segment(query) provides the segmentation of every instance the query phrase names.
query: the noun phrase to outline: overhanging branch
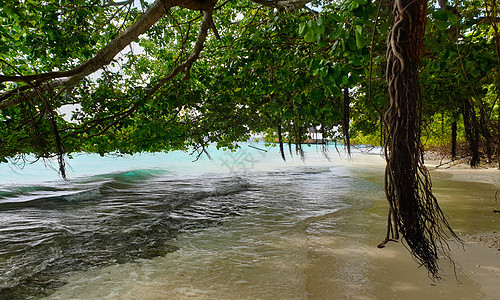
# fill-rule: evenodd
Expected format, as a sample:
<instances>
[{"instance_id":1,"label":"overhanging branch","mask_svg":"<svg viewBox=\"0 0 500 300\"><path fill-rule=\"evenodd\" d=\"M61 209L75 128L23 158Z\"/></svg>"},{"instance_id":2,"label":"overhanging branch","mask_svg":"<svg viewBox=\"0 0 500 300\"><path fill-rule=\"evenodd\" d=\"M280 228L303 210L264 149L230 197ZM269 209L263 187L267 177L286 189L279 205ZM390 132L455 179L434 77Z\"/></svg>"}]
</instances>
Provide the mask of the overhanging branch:
<instances>
[{"instance_id":1,"label":"overhanging branch","mask_svg":"<svg viewBox=\"0 0 500 300\"><path fill-rule=\"evenodd\" d=\"M117 2L115 2L111 0L109 0L109 2L102 6L105 7L120 6L124 6L132 4L135 0L129 0Z\"/></svg>"},{"instance_id":2,"label":"overhanging branch","mask_svg":"<svg viewBox=\"0 0 500 300\"><path fill-rule=\"evenodd\" d=\"M27 75L16 75L16 76L0 74L0 83L7 82L22 82L36 88L17 88L0 95L0 111L36 97L38 93L61 87L65 88L72 87L83 79L111 62L116 55L150 28L171 8L175 6L183 7L193 10L200 10L205 12L199 36L192 54L185 62L174 69L171 74L172 78L165 80L167 78L162 79L159 84L167 81L174 77L178 72L185 70L187 78L189 75L189 70L193 62L198 58L207 34L207 30L211 28L218 39L218 33L212 19L212 11L218 0L156 0L144 14L135 22L122 33L105 46L92 58L78 66L70 70ZM282 9L292 9L302 7L312 0L254 0L252 1L264 6ZM130 2L126 1L119 2L109 1L108 4L125 4ZM153 93L159 88L155 87Z\"/></svg>"},{"instance_id":3,"label":"overhanging branch","mask_svg":"<svg viewBox=\"0 0 500 300\"><path fill-rule=\"evenodd\" d=\"M76 79L80 80L84 77L96 71L105 65L109 64L115 56L139 36L147 30L159 20L166 12L166 10L175 5L176 0L157 0L145 13L140 16L138 20L134 23L121 34L99 51L95 56L79 66L73 69L65 71L44 73L22 76L12 76L0 75L0 83L5 82L30 82L51 80L57 78L69 78L65 80L70 82Z\"/></svg>"},{"instance_id":4,"label":"overhanging branch","mask_svg":"<svg viewBox=\"0 0 500 300\"><path fill-rule=\"evenodd\" d=\"M113 40L97 53L94 57L77 67L71 70L56 72L52 72L22 76L12 76L0 75L0 83L5 82L18 82L33 83L33 85L38 87L39 91L44 91L62 86L65 87L73 86L87 76L95 72L104 66L109 64L116 55L132 42L137 39L139 35L145 32L161 18L172 6L179 5L178 0L156 0L145 13L140 16L138 20L134 23L121 34ZM8 92L0 98L3 102L0 102L0 110L11 107L34 97L38 93L32 90L28 90L22 93L19 91L14 95Z\"/></svg>"}]
</instances>

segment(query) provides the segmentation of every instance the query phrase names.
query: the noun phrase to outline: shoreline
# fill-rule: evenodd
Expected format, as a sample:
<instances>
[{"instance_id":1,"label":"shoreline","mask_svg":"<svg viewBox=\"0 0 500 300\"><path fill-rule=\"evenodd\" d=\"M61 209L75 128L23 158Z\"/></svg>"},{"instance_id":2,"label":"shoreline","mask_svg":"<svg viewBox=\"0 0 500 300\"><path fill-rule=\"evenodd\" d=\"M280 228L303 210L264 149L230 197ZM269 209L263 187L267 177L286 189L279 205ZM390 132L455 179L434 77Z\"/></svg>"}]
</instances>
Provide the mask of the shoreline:
<instances>
[{"instance_id":1,"label":"shoreline","mask_svg":"<svg viewBox=\"0 0 500 300\"><path fill-rule=\"evenodd\" d=\"M476 168L472 168L468 165L460 162L449 162L452 164L442 164L440 160L427 159L429 160L425 160L425 165L431 173L431 177L435 172L439 176L446 176L454 180L463 181L487 183L496 186L496 188L500 190L500 170L496 164L484 164Z\"/></svg>"},{"instance_id":2,"label":"shoreline","mask_svg":"<svg viewBox=\"0 0 500 300\"><path fill-rule=\"evenodd\" d=\"M232 239L216 227L203 230L192 236L181 237L174 243L180 250L162 257L92 270L73 276L68 284L47 299L93 299L97 298L124 299L270 299L270 295L277 299L416 299L500 299L500 250L487 247L496 245L499 214L491 212L495 204L490 195L499 189L497 170L475 170L455 168L436 170L427 162L433 181L433 190L452 227L465 242L464 246L450 241L452 263L445 257L439 257L442 280L431 281L426 270L416 264L402 242L388 244L383 250L375 247L384 238L387 222L387 206L383 190L385 159L378 154L355 153L351 159L340 159L333 162L307 161L313 166L327 166L340 171L332 180L340 176L356 179L354 188L350 185L349 199L361 198L369 205L359 209L348 208L307 218L294 226L270 232L259 226L251 237ZM360 192L355 186L362 189L363 185L373 186L368 194ZM200 241L206 241L203 247L195 246Z\"/></svg>"}]
</instances>

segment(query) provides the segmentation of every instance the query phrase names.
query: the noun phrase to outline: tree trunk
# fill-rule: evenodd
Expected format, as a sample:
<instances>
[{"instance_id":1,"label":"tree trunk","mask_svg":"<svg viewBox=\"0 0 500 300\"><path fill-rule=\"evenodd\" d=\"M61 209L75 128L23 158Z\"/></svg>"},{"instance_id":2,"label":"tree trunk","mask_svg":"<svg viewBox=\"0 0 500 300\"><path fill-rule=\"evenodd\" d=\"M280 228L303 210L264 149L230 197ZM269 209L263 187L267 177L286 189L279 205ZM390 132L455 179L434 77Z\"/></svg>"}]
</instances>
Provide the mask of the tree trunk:
<instances>
[{"instance_id":1,"label":"tree trunk","mask_svg":"<svg viewBox=\"0 0 500 300\"><path fill-rule=\"evenodd\" d=\"M489 116L488 118L487 113L484 108L485 104L481 101L481 106L479 110L480 116L479 122L479 126L480 132L484 139L485 144L483 149L485 150L486 154L487 162L490 163L492 162L493 147L492 142L492 135L490 131L488 122Z\"/></svg>"},{"instance_id":2,"label":"tree trunk","mask_svg":"<svg viewBox=\"0 0 500 300\"><path fill-rule=\"evenodd\" d=\"M390 240L389 233L393 233L392 238L397 240L399 231L409 247L410 251L416 260L426 267L432 277L438 277L438 253L447 253L444 227L454 235L445 218L431 190L430 176L424 164L423 157L423 148L420 141L421 119L421 94L418 79L419 58L424 35L427 10L427 0L395 0L393 10L395 18L393 27L388 37L387 64L387 81L389 89L390 106L385 115L386 123L385 154L387 163L385 181L385 189L390 208L388 222L388 233L385 240L378 247L383 247Z\"/></svg>"},{"instance_id":3,"label":"tree trunk","mask_svg":"<svg viewBox=\"0 0 500 300\"><path fill-rule=\"evenodd\" d=\"M470 166L474 168L478 166L480 161L479 152L479 132L477 118L475 113L475 109L471 105L469 100L465 98L463 107L462 112L464 123L465 132L471 154Z\"/></svg>"},{"instance_id":4,"label":"tree trunk","mask_svg":"<svg viewBox=\"0 0 500 300\"><path fill-rule=\"evenodd\" d=\"M452 158L453 162L456 158L456 154L457 138L457 122L456 120L452 122L451 129L452 130L451 135L451 153Z\"/></svg>"}]
</instances>

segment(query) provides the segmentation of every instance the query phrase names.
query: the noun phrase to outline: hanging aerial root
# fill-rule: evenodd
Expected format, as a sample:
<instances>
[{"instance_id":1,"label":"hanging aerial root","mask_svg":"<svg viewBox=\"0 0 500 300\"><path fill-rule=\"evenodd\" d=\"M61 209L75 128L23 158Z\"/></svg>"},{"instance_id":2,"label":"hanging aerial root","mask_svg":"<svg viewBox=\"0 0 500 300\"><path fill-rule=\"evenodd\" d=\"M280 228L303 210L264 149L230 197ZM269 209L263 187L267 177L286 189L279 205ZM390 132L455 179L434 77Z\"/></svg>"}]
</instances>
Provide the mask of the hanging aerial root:
<instances>
[{"instance_id":1,"label":"hanging aerial root","mask_svg":"<svg viewBox=\"0 0 500 300\"><path fill-rule=\"evenodd\" d=\"M351 155L350 134L349 136L350 114L350 103L349 90L346 86L346 88L344 88L343 97L343 114L342 129L344 140L344 145L347 150L349 156Z\"/></svg>"},{"instance_id":2,"label":"hanging aerial root","mask_svg":"<svg viewBox=\"0 0 500 300\"><path fill-rule=\"evenodd\" d=\"M322 146L321 151L324 157L329 161L330 161L329 151L328 146L328 142L326 130L324 124L321 124L321 133L322 137L321 142Z\"/></svg>"},{"instance_id":3,"label":"hanging aerial root","mask_svg":"<svg viewBox=\"0 0 500 300\"><path fill-rule=\"evenodd\" d=\"M282 129L281 124L278 124L277 130L278 132L278 137L280 153L282 157L283 161L286 161L284 150L283 144L282 133Z\"/></svg>"},{"instance_id":4,"label":"hanging aerial root","mask_svg":"<svg viewBox=\"0 0 500 300\"><path fill-rule=\"evenodd\" d=\"M449 258L449 248L447 243L448 233L454 238L459 239L450 227L432 192L430 176L424 164L423 155L423 148L420 142L421 118L421 103L422 99L418 81L418 67L425 26L427 4L427 0L395 0L394 7L395 23L388 38L387 63L387 80L389 91L389 107L385 115L385 155L387 163L385 177L385 190L389 205L388 227L386 237L379 247L384 247L388 241L397 241L400 233L416 261L425 266L432 278L439 278L438 260L441 254Z\"/></svg>"},{"instance_id":5,"label":"hanging aerial root","mask_svg":"<svg viewBox=\"0 0 500 300\"><path fill-rule=\"evenodd\" d=\"M386 244L390 241L395 242L397 243L399 239L399 234L396 225L394 221L394 217L393 210L389 208L388 220L387 231L385 239L376 247L380 248L384 248Z\"/></svg>"}]
</instances>

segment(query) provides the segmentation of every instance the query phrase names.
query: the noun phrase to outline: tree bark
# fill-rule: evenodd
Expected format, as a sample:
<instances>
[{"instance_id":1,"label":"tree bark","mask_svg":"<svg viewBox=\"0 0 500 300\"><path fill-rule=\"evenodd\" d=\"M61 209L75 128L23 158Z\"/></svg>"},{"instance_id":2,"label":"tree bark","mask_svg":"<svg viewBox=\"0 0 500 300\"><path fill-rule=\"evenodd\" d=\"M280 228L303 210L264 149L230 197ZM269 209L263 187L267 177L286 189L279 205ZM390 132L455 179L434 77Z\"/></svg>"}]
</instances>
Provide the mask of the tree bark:
<instances>
[{"instance_id":1,"label":"tree bark","mask_svg":"<svg viewBox=\"0 0 500 300\"><path fill-rule=\"evenodd\" d=\"M278 139L280 151L280 153L282 157L283 161L287 161L286 160L284 152L283 142L282 135L282 129L281 124L278 124L277 131L278 129Z\"/></svg>"},{"instance_id":2,"label":"tree bark","mask_svg":"<svg viewBox=\"0 0 500 300\"><path fill-rule=\"evenodd\" d=\"M451 127L452 132L451 133L451 153L452 158L453 162L456 158L456 154L457 138L457 122L456 120L452 122Z\"/></svg>"},{"instance_id":3,"label":"tree bark","mask_svg":"<svg viewBox=\"0 0 500 300\"><path fill-rule=\"evenodd\" d=\"M470 165L473 169L478 166L480 161L479 152L479 137L480 139L479 132L478 123L474 107L473 107L468 99L464 99L464 101L462 109L462 113L464 122L464 126L466 137L468 142L471 155Z\"/></svg>"}]
</instances>

